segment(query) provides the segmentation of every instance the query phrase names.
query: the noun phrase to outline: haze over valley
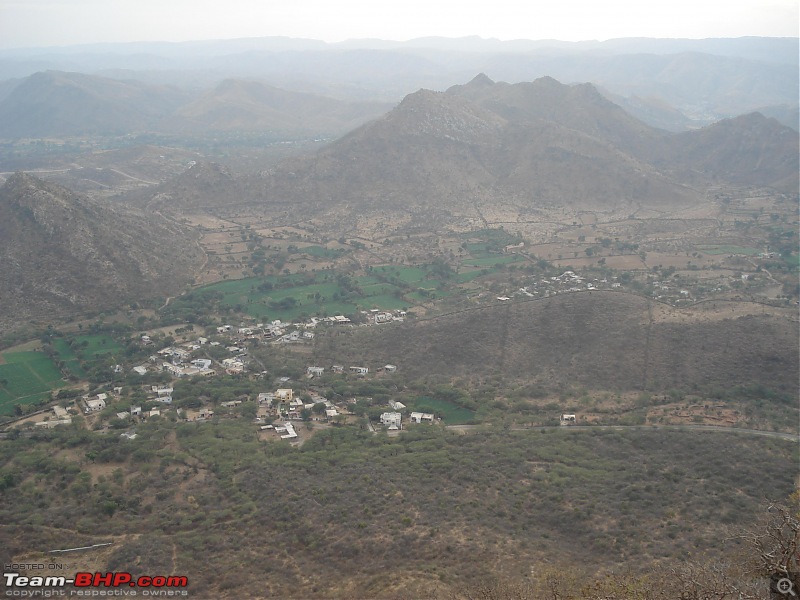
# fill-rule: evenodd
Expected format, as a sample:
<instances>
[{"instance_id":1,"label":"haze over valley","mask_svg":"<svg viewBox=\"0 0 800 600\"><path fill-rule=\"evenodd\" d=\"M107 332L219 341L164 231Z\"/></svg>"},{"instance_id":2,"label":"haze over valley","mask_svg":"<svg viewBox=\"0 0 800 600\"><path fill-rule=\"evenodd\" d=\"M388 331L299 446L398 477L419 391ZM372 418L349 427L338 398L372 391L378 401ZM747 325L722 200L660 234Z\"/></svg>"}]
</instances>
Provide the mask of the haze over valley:
<instances>
[{"instance_id":1,"label":"haze over valley","mask_svg":"<svg viewBox=\"0 0 800 600\"><path fill-rule=\"evenodd\" d=\"M77 571L189 577L184 592L193 598L766 598L780 577L797 586L797 555L762 552L775 538L797 546L800 351L798 38L781 37L682 39L628 38L578 42L422 37L403 42L366 39L335 42L279 37L0 49L0 553L4 565L32 563L69 578ZM66 566L47 551L80 547ZM21 588L20 580L6 577L5 590Z\"/></svg>"}]
</instances>

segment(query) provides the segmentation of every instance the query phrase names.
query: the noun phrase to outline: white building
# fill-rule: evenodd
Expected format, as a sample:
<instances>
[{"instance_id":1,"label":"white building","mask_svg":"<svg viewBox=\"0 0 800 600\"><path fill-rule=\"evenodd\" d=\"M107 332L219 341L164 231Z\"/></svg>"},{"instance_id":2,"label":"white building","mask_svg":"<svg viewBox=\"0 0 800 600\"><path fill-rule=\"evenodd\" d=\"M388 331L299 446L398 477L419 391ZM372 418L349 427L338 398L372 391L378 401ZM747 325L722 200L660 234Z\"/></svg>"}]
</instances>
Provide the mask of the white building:
<instances>
[{"instance_id":1,"label":"white building","mask_svg":"<svg viewBox=\"0 0 800 600\"><path fill-rule=\"evenodd\" d=\"M85 399L85 412L87 413L99 411L105 408L106 404L104 399L97 398L95 399Z\"/></svg>"},{"instance_id":2,"label":"white building","mask_svg":"<svg viewBox=\"0 0 800 600\"><path fill-rule=\"evenodd\" d=\"M418 423L418 424L423 422L432 423L435 415L429 413L411 412L410 418L412 423Z\"/></svg>"},{"instance_id":3,"label":"white building","mask_svg":"<svg viewBox=\"0 0 800 600\"><path fill-rule=\"evenodd\" d=\"M324 368L322 367L312 366L307 368L307 374L313 376L322 376L324 373Z\"/></svg>"},{"instance_id":4,"label":"white building","mask_svg":"<svg viewBox=\"0 0 800 600\"><path fill-rule=\"evenodd\" d=\"M40 421L35 423L35 426L45 428L53 428L59 425L66 425L71 424L72 421L70 417L65 419L53 419L45 421Z\"/></svg>"},{"instance_id":5,"label":"white building","mask_svg":"<svg viewBox=\"0 0 800 600\"><path fill-rule=\"evenodd\" d=\"M397 412L383 412L380 418L382 425L386 427L390 430L395 430L403 428L401 422L402 420L402 415Z\"/></svg>"},{"instance_id":6,"label":"white building","mask_svg":"<svg viewBox=\"0 0 800 600\"><path fill-rule=\"evenodd\" d=\"M290 422L286 422L283 427L275 427L275 430L280 432L282 428L285 432L285 434L281 435L281 439L288 439L292 440L297 438L298 436L296 432L292 423Z\"/></svg>"}]
</instances>

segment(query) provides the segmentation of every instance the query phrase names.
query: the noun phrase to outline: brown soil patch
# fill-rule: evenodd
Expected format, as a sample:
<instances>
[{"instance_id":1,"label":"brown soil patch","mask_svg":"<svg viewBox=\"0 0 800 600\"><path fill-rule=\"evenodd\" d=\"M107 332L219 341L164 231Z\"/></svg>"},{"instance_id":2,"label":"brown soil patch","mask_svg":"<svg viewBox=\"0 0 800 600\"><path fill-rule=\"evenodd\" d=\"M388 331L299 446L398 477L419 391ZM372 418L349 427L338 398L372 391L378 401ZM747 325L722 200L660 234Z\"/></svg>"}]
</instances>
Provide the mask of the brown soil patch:
<instances>
[{"instance_id":1,"label":"brown soil patch","mask_svg":"<svg viewBox=\"0 0 800 600\"><path fill-rule=\"evenodd\" d=\"M39 350L41 347L41 342L38 340L33 340L7 348L2 351L3 353L10 352L25 352ZM1 353L0 356L0 364L3 364L4 360Z\"/></svg>"},{"instance_id":2,"label":"brown soil patch","mask_svg":"<svg viewBox=\"0 0 800 600\"><path fill-rule=\"evenodd\" d=\"M205 214L200 214L196 215L180 215L183 221L191 225L199 227L204 227L208 229L222 229L236 227L236 224L229 221Z\"/></svg>"},{"instance_id":3,"label":"brown soil patch","mask_svg":"<svg viewBox=\"0 0 800 600\"><path fill-rule=\"evenodd\" d=\"M611 268L624 270L629 269L640 269L646 267L638 255L620 255L618 256L610 256L606 257L606 265Z\"/></svg>"}]
</instances>

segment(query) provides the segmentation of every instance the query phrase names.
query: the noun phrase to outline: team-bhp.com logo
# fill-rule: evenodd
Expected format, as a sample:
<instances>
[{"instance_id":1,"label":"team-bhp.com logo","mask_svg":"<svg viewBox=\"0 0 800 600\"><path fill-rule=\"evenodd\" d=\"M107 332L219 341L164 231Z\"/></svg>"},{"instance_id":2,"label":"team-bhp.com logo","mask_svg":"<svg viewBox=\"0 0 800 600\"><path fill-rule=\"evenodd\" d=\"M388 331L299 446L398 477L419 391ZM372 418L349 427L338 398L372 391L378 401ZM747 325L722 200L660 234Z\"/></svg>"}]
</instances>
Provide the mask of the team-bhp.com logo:
<instances>
[{"instance_id":1,"label":"team-bhp.com logo","mask_svg":"<svg viewBox=\"0 0 800 600\"><path fill-rule=\"evenodd\" d=\"M130 572L113 572L101 573L77 572L72 579L61 576L25 576L14 573L3 573L6 590L6 595L17 596L35 596L40 594L27 594L13 593L13 589L22 588L28 589L61 588L70 585L74 586L78 590L70 590L70 595L98 596L103 595L136 595L135 592L127 594L98 593L98 588L113 588L119 590L133 588L141 588L141 596L171 596L188 595L184 588L188 587L188 576L144 576L134 577Z\"/></svg>"}]
</instances>

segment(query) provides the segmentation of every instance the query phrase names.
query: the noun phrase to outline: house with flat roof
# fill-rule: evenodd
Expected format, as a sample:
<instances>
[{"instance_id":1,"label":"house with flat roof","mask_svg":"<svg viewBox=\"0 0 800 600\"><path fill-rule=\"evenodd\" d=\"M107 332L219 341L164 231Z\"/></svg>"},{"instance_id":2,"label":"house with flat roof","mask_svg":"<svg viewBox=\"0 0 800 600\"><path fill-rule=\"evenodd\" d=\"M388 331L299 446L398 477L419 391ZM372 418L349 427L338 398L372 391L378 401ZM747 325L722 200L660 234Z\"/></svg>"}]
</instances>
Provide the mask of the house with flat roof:
<instances>
[{"instance_id":1,"label":"house with flat roof","mask_svg":"<svg viewBox=\"0 0 800 600\"><path fill-rule=\"evenodd\" d=\"M411 422L419 424L424 422L428 423L432 423L434 419L434 415L429 413L412 412L410 416Z\"/></svg>"},{"instance_id":2,"label":"house with flat roof","mask_svg":"<svg viewBox=\"0 0 800 600\"><path fill-rule=\"evenodd\" d=\"M85 410L86 413L96 412L101 410L106 407L106 403L104 399L98 397L94 399L88 399L88 398L84 400Z\"/></svg>"},{"instance_id":3,"label":"house with flat roof","mask_svg":"<svg viewBox=\"0 0 800 600\"><path fill-rule=\"evenodd\" d=\"M398 430L402 428L402 415L397 412L383 412L380 418L382 425L386 427L390 430Z\"/></svg>"},{"instance_id":4,"label":"house with flat roof","mask_svg":"<svg viewBox=\"0 0 800 600\"><path fill-rule=\"evenodd\" d=\"M275 395L275 399L282 401L291 401L293 398L293 388L281 388L276 390Z\"/></svg>"}]
</instances>

